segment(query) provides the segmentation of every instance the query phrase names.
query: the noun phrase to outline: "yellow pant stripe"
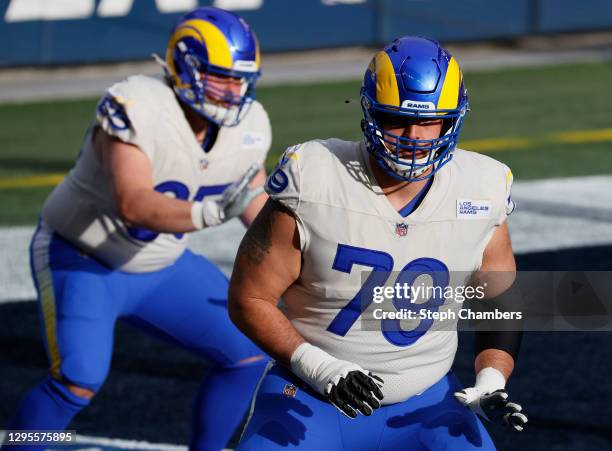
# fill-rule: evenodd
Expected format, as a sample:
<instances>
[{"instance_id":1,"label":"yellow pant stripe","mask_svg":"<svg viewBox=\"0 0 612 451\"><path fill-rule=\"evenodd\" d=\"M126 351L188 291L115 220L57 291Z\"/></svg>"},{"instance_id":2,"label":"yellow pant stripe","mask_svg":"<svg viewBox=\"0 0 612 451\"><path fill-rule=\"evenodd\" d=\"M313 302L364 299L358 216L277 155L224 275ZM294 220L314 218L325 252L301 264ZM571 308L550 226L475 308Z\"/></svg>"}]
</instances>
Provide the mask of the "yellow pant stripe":
<instances>
[{"instance_id":1,"label":"yellow pant stripe","mask_svg":"<svg viewBox=\"0 0 612 451\"><path fill-rule=\"evenodd\" d=\"M34 253L34 271L38 287L44 324L47 346L50 362L50 372L53 377L59 379L60 377L60 370L61 360L57 343L56 322L57 320L55 299L53 287L52 276L48 260L48 252L44 262L36 261L39 257Z\"/></svg>"}]
</instances>

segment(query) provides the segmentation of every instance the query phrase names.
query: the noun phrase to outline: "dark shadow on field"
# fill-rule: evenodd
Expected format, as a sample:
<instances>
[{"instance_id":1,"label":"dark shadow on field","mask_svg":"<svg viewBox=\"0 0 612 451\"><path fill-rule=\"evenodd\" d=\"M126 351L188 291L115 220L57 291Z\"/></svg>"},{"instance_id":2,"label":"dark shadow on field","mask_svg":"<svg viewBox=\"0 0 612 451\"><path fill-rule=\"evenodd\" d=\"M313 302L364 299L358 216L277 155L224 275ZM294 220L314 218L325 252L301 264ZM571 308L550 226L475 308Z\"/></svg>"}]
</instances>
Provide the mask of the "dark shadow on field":
<instances>
[{"instance_id":1,"label":"dark shadow on field","mask_svg":"<svg viewBox=\"0 0 612 451\"><path fill-rule=\"evenodd\" d=\"M606 357L612 344L612 333L600 332L593 333L575 332L532 332L525 334L520 357L513 377L507 387L511 398L521 404L530 419L524 432L516 433L497 426L486 424L499 450L612 450L612 384L609 375L612 370L612 362ZM474 378L473 365L473 337L472 333L462 332L460 336L459 351L455 361L454 370L464 385L471 384Z\"/></svg>"},{"instance_id":2,"label":"dark shadow on field","mask_svg":"<svg viewBox=\"0 0 612 451\"><path fill-rule=\"evenodd\" d=\"M516 258L518 270L529 271L612 271L612 246L608 246L588 247L555 251L549 251L518 255Z\"/></svg>"},{"instance_id":3,"label":"dark shadow on field","mask_svg":"<svg viewBox=\"0 0 612 451\"><path fill-rule=\"evenodd\" d=\"M138 330L125 324L118 323L115 335L115 350L110 375L97 396L88 407L78 415L71 426L80 433L95 436L136 439L168 443L187 443L189 438L192 401L206 372L206 363L188 352L149 336ZM0 429L4 428L17 404L26 391L46 375L47 362L40 336L38 315L34 302L0 304Z\"/></svg>"},{"instance_id":4,"label":"dark shadow on field","mask_svg":"<svg viewBox=\"0 0 612 451\"><path fill-rule=\"evenodd\" d=\"M511 397L517 400L529 415L530 421L524 433L514 433L498 427L487 426L500 450L612 450L612 361L609 356L612 345L612 333L556 332L554 333L526 333L516 372L508 387ZM115 353L109 378L91 405L76 418L71 427L82 434L159 442L186 444L189 436L191 403L206 369L205 363L193 355L120 323L116 332ZM8 303L0 306L0 429L5 426L21 396L46 374L46 362L40 335L35 303ZM517 260L520 269L543 270L612 270L612 246L520 255ZM453 369L465 385L473 382L473 363L472 334L460 333L460 346Z\"/></svg>"},{"instance_id":5,"label":"dark shadow on field","mask_svg":"<svg viewBox=\"0 0 612 451\"><path fill-rule=\"evenodd\" d=\"M612 450L612 379L608 376L612 370L612 360L608 357L612 346L612 332L530 332L525 334L515 373L508 386L510 396L522 405L530 420L523 433L515 433L496 426L486 425L496 444L500 450L592 450ZM601 246L517 255L517 266L519 270L553 271L612 270L612 246ZM473 333L463 332L459 334L460 344L454 366L454 370L464 385L472 384L474 376L473 365Z\"/></svg>"}]
</instances>

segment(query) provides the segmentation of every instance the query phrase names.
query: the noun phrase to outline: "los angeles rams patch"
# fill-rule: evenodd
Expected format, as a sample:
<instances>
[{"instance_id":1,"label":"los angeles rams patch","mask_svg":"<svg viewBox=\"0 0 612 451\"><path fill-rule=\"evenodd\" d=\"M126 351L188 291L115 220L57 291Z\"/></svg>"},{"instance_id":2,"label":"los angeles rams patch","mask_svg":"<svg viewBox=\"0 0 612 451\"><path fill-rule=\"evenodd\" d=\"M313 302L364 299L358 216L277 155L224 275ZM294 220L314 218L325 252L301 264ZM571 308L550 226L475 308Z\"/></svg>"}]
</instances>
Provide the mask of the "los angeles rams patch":
<instances>
[{"instance_id":1,"label":"los angeles rams patch","mask_svg":"<svg viewBox=\"0 0 612 451\"><path fill-rule=\"evenodd\" d=\"M488 200L475 200L457 199L457 219L478 219L489 218L491 213L491 202Z\"/></svg>"},{"instance_id":2,"label":"los angeles rams patch","mask_svg":"<svg viewBox=\"0 0 612 451\"><path fill-rule=\"evenodd\" d=\"M248 132L243 135L242 149L244 149L260 147L264 141L264 137L263 133L255 132Z\"/></svg>"}]
</instances>

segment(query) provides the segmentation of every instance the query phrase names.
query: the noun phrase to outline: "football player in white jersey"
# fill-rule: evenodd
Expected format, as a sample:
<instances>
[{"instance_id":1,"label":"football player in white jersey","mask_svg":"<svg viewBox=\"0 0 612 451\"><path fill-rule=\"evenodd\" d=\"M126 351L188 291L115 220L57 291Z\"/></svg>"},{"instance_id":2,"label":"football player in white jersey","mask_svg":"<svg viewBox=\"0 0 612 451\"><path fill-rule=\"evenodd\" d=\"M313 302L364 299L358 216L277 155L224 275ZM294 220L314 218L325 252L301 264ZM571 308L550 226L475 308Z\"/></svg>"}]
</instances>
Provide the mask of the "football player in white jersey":
<instances>
[{"instance_id":1,"label":"football player in white jersey","mask_svg":"<svg viewBox=\"0 0 612 451\"><path fill-rule=\"evenodd\" d=\"M254 84L260 73L259 49L255 34L244 20L232 13L205 6L185 15L173 29L168 44L163 77L133 76L110 87L97 106L97 114L88 131L75 167L44 203L40 224L31 245L33 275L38 291L46 348L50 361L50 375L26 395L7 429L32 430L58 430L66 427L76 413L85 407L106 379L111 360L115 322L119 317L195 352L209 360L211 368L195 401L191 448L201 450L223 449L245 412L268 358L230 322L226 307L228 281L221 271L205 258L186 250L187 233L214 226L238 215L248 226L265 202L263 164L272 139L268 115L254 97Z\"/></svg>"},{"instance_id":2,"label":"football player in white jersey","mask_svg":"<svg viewBox=\"0 0 612 451\"><path fill-rule=\"evenodd\" d=\"M514 207L510 199L511 173L506 166L486 156L455 148L468 107L462 73L455 58L435 41L418 37L396 39L375 55L365 74L361 92L364 141L315 140L289 148L265 185L270 198L241 243L230 284L229 314L240 329L276 360L261 383L250 421L239 446L240 450L310 449L347 450L494 449L494 445L475 412L521 429L527 419L518 404L509 402L504 386L513 369L521 333L491 333L478 339L475 386L464 390L450 371L457 347L456 322L426 317L409 320L377 316L373 289L387 285L394 270L397 282L415 286L417 278L430 278L432 286L442 289L464 285L467 277L483 282L491 270L506 275L486 289L486 297L497 299L513 287L515 263L505 218ZM432 292L431 297L415 304L394 297L391 310L439 312L452 310L456 301Z\"/></svg>"}]
</instances>

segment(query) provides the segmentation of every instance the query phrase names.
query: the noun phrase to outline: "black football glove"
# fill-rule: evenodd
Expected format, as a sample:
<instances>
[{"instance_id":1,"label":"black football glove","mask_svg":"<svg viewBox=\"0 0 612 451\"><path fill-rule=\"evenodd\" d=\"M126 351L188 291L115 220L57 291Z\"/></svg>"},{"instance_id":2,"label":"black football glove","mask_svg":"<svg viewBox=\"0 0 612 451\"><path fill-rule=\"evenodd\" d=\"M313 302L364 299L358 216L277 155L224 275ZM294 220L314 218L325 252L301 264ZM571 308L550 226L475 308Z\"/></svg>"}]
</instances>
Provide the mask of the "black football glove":
<instances>
[{"instance_id":1,"label":"black football glove","mask_svg":"<svg viewBox=\"0 0 612 451\"><path fill-rule=\"evenodd\" d=\"M359 413L367 416L371 415L373 411L381 406L380 402L383 398L383 394L380 389L383 384L383 380L379 377L371 373L367 373L357 370L352 370L345 377L341 377L335 382L330 382L326 388L325 393L330 403L334 405L338 410L348 417L352 419L356 418Z\"/></svg>"},{"instance_id":2,"label":"black football glove","mask_svg":"<svg viewBox=\"0 0 612 451\"><path fill-rule=\"evenodd\" d=\"M355 363L335 358L320 348L305 342L296 348L291 357L291 368L293 373L309 384L312 388L322 395L343 414L350 418L356 418L358 414L371 415L374 410L380 408L383 395L381 389L384 383L382 379L365 370Z\"/></svg>"},{"instance_id":3,"label":"black football glove","mask_svg":"<svg viewBox=\"0 0 612 451\"><path fill-rule=\"evenodd\" d=\"M455 398L461 403L469 407L476 413L482 417L492 422L503 425L508 426L517 431L522 431L528 420L527 416L523 413L521 405L508 400L509 396L506 390L502 389L497 390L490 393L480 393L474 386L454 393Z\"/></svg>"}]
</instances>

